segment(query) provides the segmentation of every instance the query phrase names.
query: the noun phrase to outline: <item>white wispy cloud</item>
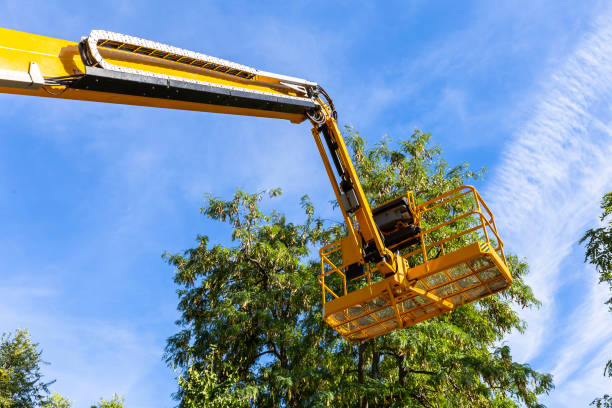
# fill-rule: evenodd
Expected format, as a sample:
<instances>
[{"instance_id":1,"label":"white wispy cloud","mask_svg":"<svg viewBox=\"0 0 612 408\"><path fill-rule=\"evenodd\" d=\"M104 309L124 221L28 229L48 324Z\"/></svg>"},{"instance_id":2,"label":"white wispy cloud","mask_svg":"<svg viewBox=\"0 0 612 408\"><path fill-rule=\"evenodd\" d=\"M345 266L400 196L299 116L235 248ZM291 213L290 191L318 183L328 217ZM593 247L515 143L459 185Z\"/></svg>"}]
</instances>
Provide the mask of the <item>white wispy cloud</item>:
<instances>
[{"instance_id":1,"label":"white wispy cloud","mask_svg":"<svg viewBox=\"0 0 612 408\"><path fill-rule=\"evenodd\" d=\"M552 372L557 383L564 384L576 371L580 371L594 357L590 355L596 350L606 349L612 338L612 315L608 312L608 308L603 305L609 294L608 288L603 285L598 285L593 268L586 268L592 277L588 281L590 287L582 304L567 316L567 321L576 323L567 326L558 332L560 337L564 339L564 345L556 353L558 357ZM607 359L612 358L612 353L604 360L599 360L600 365L596 369L601 373Z\"/></svg>"},{"instance_id":2,"label":"white wispy cloud","mask_svg":"<svg viewBox=\"0 0 612 408\"><path fill-rule=\"evenodd\" d=\"M584 266L572 271L567 267L569 255L579 256L582 250L575 245L586 229L596 221L600 197L612 187L612 113L610 102L612 95L612 10L608 9L594 22L591 32L587 33L562 65L541 82L541 91L531 100L532 112L503 152L502 162L496 169L485 194L496 214L499 226L510 250L527 257L532 272L527 280L543 304L541 309L522 314L530 326L526 335L511 337L519 359L532 360L545 356L551 345L558 348L554 361L542 364L555 375L556 384L555 399L561 402L571 382L574 391L582 385L582 403L588 403L590 376L576 369L578 365L595 364L593 355L612 340L607 311L597 290L592 269ZM559 299L562 290L571 280L576 289L569 298ZM569 304L578 306L576 311L568 315L560 313L560 308Z\"/></svg>"},{"instance_id":3,"label":"white wispy cloud","mask_svg":"<svg viewBox=\"0 0 612 408\"><path fill-rule=\"evenodd\" d=\"M608 342L599 349L592 359L585 361L579 361L580 367L580 374L568 379L557 392L553 393L545 402L549 407L577 407L586 406L594 399L610 393L611 386L609 377L603 377L603 366L602 362L608 360L612 354L612 342Z\"/></svg>"}]
</instances>

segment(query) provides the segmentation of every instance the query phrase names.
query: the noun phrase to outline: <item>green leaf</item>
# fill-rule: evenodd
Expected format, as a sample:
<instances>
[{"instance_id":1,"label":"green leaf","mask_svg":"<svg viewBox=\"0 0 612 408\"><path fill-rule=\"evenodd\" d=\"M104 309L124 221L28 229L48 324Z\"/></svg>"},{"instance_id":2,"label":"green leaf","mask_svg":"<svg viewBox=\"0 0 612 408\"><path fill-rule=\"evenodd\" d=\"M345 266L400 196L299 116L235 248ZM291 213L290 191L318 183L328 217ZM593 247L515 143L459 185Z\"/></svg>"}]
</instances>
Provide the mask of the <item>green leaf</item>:
<instances>
[{"instance_id":1,"label":"green leaf","mask_svg":"<svg viewBox=\"0 0 612 408\"><path fill-rule=\"evenodd\" d=\"M345 227L322 219L306 195L300 202L305 214L303 223L292 223L276 211L264 212L260 207L266 193L247 194L239 190L227 201L208 196L201 213L232 228L232 246L213 245L208 237L197 237L197 246L179 255L164 254L164 258L175 268L175 281L178 287L179 331L168 340L165 357L168 364L180 371L179 386L176 396L182 407L226 406L231 407L320 406L459 407L539 407L537 397L553 389L552 377L513 360L509 346L498 347L506 334L526 328L514 309L537 307L539 303L523 279L528 272L527 262L513 255L507 257L516 282L510 290L459 308L453 312L386 335L357 346L346 342L322 321L321 290L316 280L320 270L317 248L345 236ZM373 206L412 190L419 201L423 202L485 175L483 170L471 171L466 162L450 167L443 158L441 148L430 143L432 136L419 130L396 143L388 136L371 148L353 127L345 129L347 143L364 190ZM469 205L461 202L454 207L446 206L436 209L428 222L435 222ZM450 225L443 233L453 232ZM268 200L278 195L270 192Z\"/></svg>"}]
</instances>

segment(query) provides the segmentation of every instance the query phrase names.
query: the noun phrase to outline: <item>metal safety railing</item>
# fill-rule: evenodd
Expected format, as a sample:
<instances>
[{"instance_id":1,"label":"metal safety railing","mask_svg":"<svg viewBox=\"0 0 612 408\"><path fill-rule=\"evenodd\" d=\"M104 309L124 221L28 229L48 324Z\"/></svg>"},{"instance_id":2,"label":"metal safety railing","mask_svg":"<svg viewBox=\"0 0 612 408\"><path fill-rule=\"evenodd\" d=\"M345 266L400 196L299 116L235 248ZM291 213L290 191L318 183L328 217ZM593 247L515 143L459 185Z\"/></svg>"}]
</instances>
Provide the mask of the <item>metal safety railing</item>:
<instances>
[{"instance_id":1,"label":"metal safety railing","mask_svg":"<svg viewBox=\"0 0 612 408\"><path fill-rule=\"evenodd\" d=\"M374 337L400 327L404 327L451 310L455 307L504 289L510 285L511 277L507 267L502 241L498 233L493 214L475 188L471 186L462 186L416 206L414 215L415 223L422 229L417 237L418 243L403 250L398 258L404 263L401 277L385 277L378 273L375 265L365 264L365 274L357 281L348 281L346 275L347 265L342 263L342 246L339 240L320 249L321 263L321 273L318 278L321 287L326 321L347 339L358 341Z\"/></svg>"},{"instance_id":2,"label":"metal safety railing","mask_svg":"<svg viewBox=\"0 0 612 408\"><path fill-rule=\"evenodd\" d=\"M423 203L417 206L418 225L422 227L424 217L433 211L446 205L466 198L468 203L473 205L472 209L422 231L419 235L421 242L421 247L403 255L404 258L408 258L418 253L422 254L423 264L428 265L428 251L439 246L442 256L446 253L445 244L472 233L482 232L482 235L473 237L472 241L483 241L494 244L493 248L506 263L505 254L503 250L503 242L499 236L493 215L481 196L473 186L465 185ZM433 233L462 220L469 220L474 221L474 225L467 229L458 231L445 238L428 243L427 239ZM490 241L493 236L495 241Z\"/></svg>"}]
</instances>

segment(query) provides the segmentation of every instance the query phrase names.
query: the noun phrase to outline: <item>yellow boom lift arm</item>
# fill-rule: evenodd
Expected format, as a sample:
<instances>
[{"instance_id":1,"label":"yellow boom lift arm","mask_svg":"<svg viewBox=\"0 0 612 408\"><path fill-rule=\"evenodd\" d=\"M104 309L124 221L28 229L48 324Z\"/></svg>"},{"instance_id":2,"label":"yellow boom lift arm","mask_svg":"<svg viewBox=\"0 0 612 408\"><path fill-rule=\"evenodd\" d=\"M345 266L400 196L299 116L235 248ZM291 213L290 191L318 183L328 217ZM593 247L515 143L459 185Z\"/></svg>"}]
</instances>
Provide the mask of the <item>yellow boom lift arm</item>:
<instances>
[{"instance_id":1,"label":"yellow boom lift arm","mask_svg":"<svg viewBox=\"0 0 612 408\"><path fill-rule=\"evenodd\" d=\"M450 311L456 307L508 288L512 282L493 216L476 190L468 185L417 205L411 192L373 209L369 205L336 122L337 116L331 97L316 83L298 78L275 74L207 55L139 38L96 29L78 43L0 28L0 92L26 95L284 119L297 123L311 121L313 136L344 218L348 236L321 249L321 273L318 279L322 289L323 319L347 340L357 342L369 339ZM453 208L443 220L433 216L440 207Z\"/></svg>"}]
</instances>

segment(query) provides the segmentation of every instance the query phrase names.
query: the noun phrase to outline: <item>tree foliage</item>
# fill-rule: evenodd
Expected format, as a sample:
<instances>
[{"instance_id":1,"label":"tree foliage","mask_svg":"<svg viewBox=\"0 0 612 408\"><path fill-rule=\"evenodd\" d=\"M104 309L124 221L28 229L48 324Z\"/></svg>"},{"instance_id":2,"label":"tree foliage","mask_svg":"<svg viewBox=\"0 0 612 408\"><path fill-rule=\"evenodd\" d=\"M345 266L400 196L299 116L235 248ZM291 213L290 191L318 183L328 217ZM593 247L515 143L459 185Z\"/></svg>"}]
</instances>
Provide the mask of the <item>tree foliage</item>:
<instances>
[{"instance_id":1,"label":"tree foliage","mask_svg":"<svg viewBox=\"0 0 612 408\"><path fill-rule=\"evenodd\" d=\"M207 217L231 225L233 246L211 245L207 236L198 236L196 247L179 254L165 254L167 261L175 267L175 281L179 288L180 331L168 340L166 355L168 363L182 372L177 396L182 407L208 406L249 407L301 406L494 407L539 406L536 396L552 389L552 378L512 359L510 348L502 343L504 336L514 329L524 331L524 325L513 308L538 306L537 301L523 279L528 270L526 263L515 256L508 256L515 282L511 289L458 309L453 312L358 345L347 343L321 320L321 290L316 280L321 267L312 250L337 239L345 233L342 225L330 225L315 215L315 209L306 196L302 201L306 220L301 224L288 222L285 216L275 211L266 213L259 207L265 193L251 194L238 191L230 201L209 197L201 212ZM440 147L430 145L430 135L417 130L409 139L395 144L388 138L371 148L353 129L347 128L347 140L360 180L371 203L378 204L412 189L419 201L427 200L481 176L483 172L470 171L467 164L451 167L442 159Z\"/></svg>"},{"instance_id":2,"label":"tree foliage","mask_svg":"<svg viewBox=\"0 0 612 408\"><path fill-rule=\"evenodd\" d=\"M590 405L595 407L598 408L612 408L612 396L608 394L606 394L603 396L595 399Z\"/></svg>"},{"instance_id":3,"label":"tree foliage","mask_svg":"<svg viewBox=\"0 0 612 408\"><path fill-rule=\"evenodd\" d=\"M28 331L19 329L12 333L3 333L0 342L0 408L31 408L35 407L52 408L72 408L72 402L56 392L50 393L49 386L56 381L44 382L42 379L41 366L47 363L42 360L42 353L38 344L33 342ZM101 400L95 408L123 408L123 398L115 395L110 401Z\"/></svg>"},{"instance_id":4,"label":"tree foliage","mask_svg":"<svg viewBox=\"0 0 612 408\"><path fill-rule=\"evenodd\" d=\"M604 195L601 204L601 208L603 212L599 219L605 224L602 227L589 229L581 239L579 243L586 243L585 261L594 265L599 275L599 283L607 283L612 292L612 217L609 216L612 214L612 191ZM612 295L606 303L612 313Z\"/></svg>"},{"instance_id":5,"label":"tree foliage","mask_svg":"<svg viewBox=\"0 0 612 408\"><path fill-rule=\"evenodd\" d=\"M193 366L189 368L184 376L180 376L178 380L178 384L181 390L183 403L182 406L186 408L199 408L203 406L207 406L223 408L240 408L246 406L249 399L248 390L242 389L234 386L240 381L236 368L231 367L228 363L221 361L214 347L211 354L208 358L217 361L217 372L210 365L201 370L197 370ZM223 376L218 375L219 371L223 372ZM219 365L224 365L224 368L219 369Z\"/></svg>"},{"instance_id":6,"label":"tree foliage","mask_svg":"<svg viewBox=\"0 0 612 408\"><path fill-rule=\"evenodd\" d=\"M612 191L604 195L601 204L602 214L600 218L604 226L597 228L589 229L581 239L579 243L586 243L585 261L594 265L599 275L599 284L607 283L610 291L612 292L612 216ZM599 408L612 408L612 396L607 394L602 397L596 399L590 404ZM612 360L609 359L604 369L604 376L612 377ZM612 313L612 295L606 302Z\"/></svg>"},{"instance_id":7,"label":"tree foliage","mask_svg":"<svg viewBox=\"0 0 612 408\"><path fill-rule=\"evenodd\" d=\"M102 397L98 403L98 404L92 406L91 408L124 408L124 399L116 394L114 394L110 400L106 400Z\"/></svg>"},{"instance_id":8,"label":"tree foliage","mask_svg":"<svg viewBox=\"0 0 612 408\"><path fill-rule=\"evenodd\" d=\"M53 392L51 396L47 397L46 401L42 404L44 408L72 408L72 402L66 398L62 396L56 392Z\"/></svg>"},{"instance_id":9,"label":"tree foliage","mask_svg":"<svg viewBox=\"0 0 612 408\"><path fill-rule=\"evenodd\" d=\"M42 353L38 344L33 342L28 331L24 330L17 330L13 333L3 333L0 342L0 407L27 408L41 405L48 391L48 387L52 382L44 382L42 378L41 367L44 363L41 358Z\"/></svg>"}]
</instances>

